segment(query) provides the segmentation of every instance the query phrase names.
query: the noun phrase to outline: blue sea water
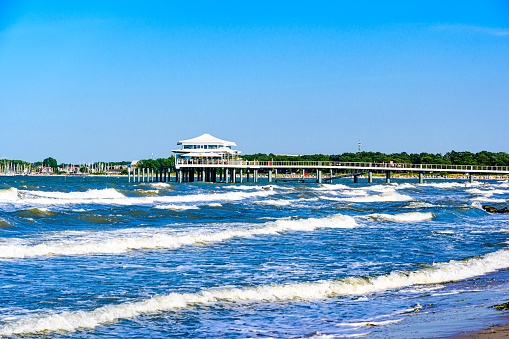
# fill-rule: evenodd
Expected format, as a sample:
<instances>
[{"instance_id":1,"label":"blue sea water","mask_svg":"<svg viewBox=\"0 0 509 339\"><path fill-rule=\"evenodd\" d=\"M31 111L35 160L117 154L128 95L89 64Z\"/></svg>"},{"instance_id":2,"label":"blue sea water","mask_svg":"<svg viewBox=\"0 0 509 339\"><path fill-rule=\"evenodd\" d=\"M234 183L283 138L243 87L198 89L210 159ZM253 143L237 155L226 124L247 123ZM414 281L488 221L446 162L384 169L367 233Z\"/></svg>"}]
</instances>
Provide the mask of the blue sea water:
<instances>
[{"instance_id":1,"label":"blue sea water","mask_svg":"<svg viewBox=\"0 0 509 339\"><path fill-rule=\"evenodd\" d=\"M347 337L394 338L447 337L504 322L503 313L489 307L509 300L509 216L505 214L487 214L481 207L484 203L504 208L509 201L508 181L466 182L438 180L419 185L413 180L353 184L348 178L333 184L267 183L222 184L200 183L128 183L126 178L106 177L0 177L0 337L89 338L93 337L154 338L182 337L205 338L339 338Z\"/></svg>"}]
</instances>

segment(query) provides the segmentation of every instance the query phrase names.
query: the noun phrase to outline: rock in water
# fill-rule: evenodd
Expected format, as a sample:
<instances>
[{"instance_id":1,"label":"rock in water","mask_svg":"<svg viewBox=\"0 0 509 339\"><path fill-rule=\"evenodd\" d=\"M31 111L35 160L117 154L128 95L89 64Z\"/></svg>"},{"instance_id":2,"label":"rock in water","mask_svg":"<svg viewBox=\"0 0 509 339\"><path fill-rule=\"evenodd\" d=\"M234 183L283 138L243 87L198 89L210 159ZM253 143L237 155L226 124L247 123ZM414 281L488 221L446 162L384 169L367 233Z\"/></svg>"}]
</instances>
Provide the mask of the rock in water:
<instances>
[{"instance_id":1,"label":"rock in water","mask_svg":"<svg viewBox=\"0 0 509 339\"><path fill-rule=\"evenodd\" d=\"M502 209L498 209L492 206L487 205L483 205L482 208L486 211L490 213L509 213L509 209L506 207L505 207Z\"/></svg>"}]
</instances>

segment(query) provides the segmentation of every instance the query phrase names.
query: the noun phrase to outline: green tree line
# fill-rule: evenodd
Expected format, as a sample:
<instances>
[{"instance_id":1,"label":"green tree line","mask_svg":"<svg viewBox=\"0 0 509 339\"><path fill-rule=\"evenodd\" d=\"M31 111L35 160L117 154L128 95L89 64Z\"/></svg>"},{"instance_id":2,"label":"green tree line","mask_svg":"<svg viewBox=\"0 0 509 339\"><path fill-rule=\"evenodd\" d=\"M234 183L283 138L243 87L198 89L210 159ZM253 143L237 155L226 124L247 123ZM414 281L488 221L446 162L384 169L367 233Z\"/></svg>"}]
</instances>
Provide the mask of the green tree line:
<instances>
[{"instance_id":1,"label":"green tree line","mask_svg":"<svg viewBox=\"0 0 509 339\"><path fill-rule=\"evenodd\" d=\"M387 154L379 152L366 152L366 151L354 153L349 152L335 155L327 155L321 154L296 156L286 155L264 154L260 153L248 155L241 157L246 160L271 161L327 161L350 162L358 162L387 163L391 161L395 163L428 164L476 165L485 166L509 166L509 153L501 152L493 152L483 151L475 153L466 151L462 152L458 152L453 150L444 154L436 153L413 153L409 154L405 152Z\"/></svg>"},{"instance_id":2,"label":"green tree line","mask_svg":"<svg viewBox=\"0 0 509 339\"><path fill-rule=\"evenodd\" d=\"M142 168L146 168L155 170L162 169L174 168L175 162L175 157L173 156L169 156L171 157L165 158L151 159L139 160L137 164L137 167Z\"/></svg>"}]
</instances>

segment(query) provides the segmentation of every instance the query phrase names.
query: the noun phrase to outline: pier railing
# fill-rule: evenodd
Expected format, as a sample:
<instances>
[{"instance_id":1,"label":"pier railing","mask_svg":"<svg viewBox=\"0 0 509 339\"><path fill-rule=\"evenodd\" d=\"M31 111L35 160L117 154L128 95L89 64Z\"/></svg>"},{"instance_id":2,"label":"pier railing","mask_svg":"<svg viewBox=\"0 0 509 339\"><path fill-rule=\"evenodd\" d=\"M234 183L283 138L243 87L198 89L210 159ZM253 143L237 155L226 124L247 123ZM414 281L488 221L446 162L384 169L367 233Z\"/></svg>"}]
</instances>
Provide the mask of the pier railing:
<instances>
[{"instance_id":1,"label":"pier railing","mask_svg":"<svg viewBox=\"0 0 509 339\"><path fill-rule=\"evenodd\" d=\"M380 163L370 162L348 162L326 161L259 161L255 160L251 161L243 160L221 159L211 159L204 158L191 160L181 159L177 159L176 168L185 167L223 167L273 169L281 168L292 169L306 169L310 168L319 169L338 169L366 171L388 170L393 171L438 172L442 171L447 172L459 172L466 173L470 172L501 173L509 173L509 166L491 166L469 165L433 164L420 164L384 162Z\"/></svg>"}]
</instances>

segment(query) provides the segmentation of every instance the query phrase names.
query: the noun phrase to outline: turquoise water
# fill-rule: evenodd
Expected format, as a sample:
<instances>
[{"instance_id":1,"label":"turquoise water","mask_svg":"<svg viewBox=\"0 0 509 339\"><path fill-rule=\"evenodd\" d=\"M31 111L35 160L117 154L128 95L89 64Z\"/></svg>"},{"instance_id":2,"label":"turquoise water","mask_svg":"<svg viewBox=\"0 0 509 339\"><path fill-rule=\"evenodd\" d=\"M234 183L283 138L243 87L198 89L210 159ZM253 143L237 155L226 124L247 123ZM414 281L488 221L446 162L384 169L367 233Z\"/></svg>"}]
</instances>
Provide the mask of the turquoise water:
<instances>
[{"instance_id":1,"label":"turquoise water","mask_svg":"<svg viewBox=\"0 0 509 339\"><path fill-rule=\"evenodd\" d=\"M128 183L126 178L100 177L0 177L0 336L75 338L80 337L166 338L171 337L285 338L398 337L445 337L502 322L501 313L488 306L509 300L509 218L507 214L490 215L481 209L482 203L504 208L509 201L509 182L503 181L469 183L454 181L429 181L421 186L409 179L392 183L354 184L348 179L325 185L295 183L269 184L151 183Z\"/></svg>"}]
</instances>

